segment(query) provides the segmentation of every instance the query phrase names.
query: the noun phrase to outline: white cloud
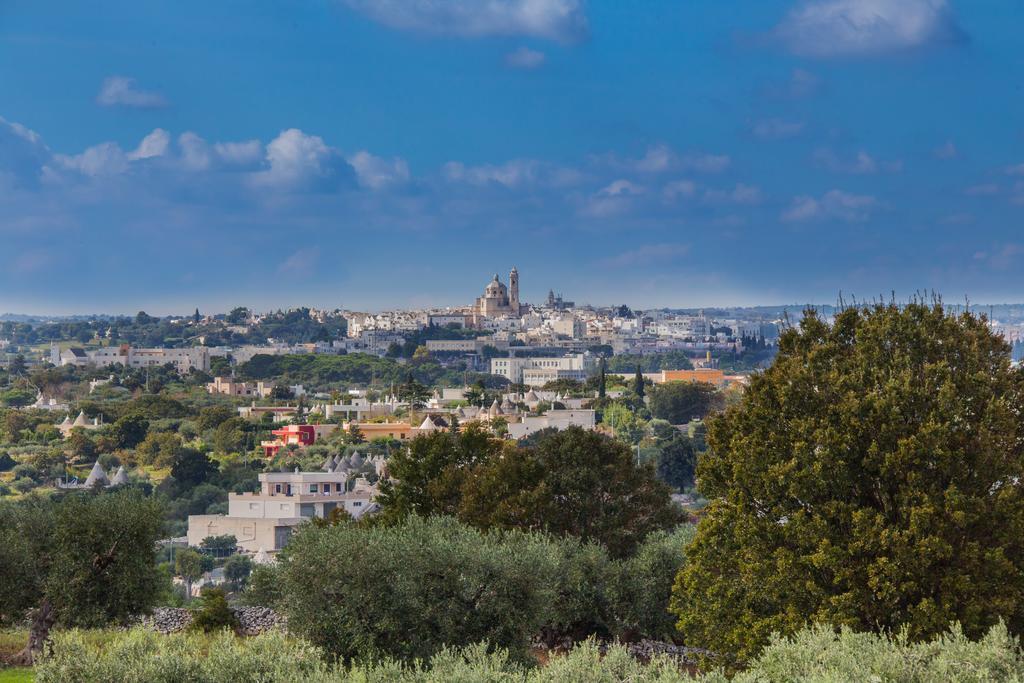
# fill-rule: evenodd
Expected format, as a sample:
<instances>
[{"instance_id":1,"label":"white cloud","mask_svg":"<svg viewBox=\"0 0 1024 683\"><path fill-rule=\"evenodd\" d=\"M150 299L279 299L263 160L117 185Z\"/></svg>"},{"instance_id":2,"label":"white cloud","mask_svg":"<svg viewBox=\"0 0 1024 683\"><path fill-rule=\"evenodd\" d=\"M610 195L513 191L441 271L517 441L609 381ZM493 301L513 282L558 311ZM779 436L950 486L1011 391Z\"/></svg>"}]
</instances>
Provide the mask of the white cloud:
<instances>
[{"instance_id":1,"label":"white cloud","mask_svg":"<svg viewBox=\"0 0 1024 683\"><path fill-rule=\"evenodd\" d=\"M635 267L639 266L670 262L688 255L690 251L690 245L665 243L644 245L603 260L600 265L617 268Z\"/></svg>"},{"instance_id":2,"label":"white cloud","mask_svg":"<svg viewBox=\"0 0 1024 683\"><path fill-rule=\"evenodd\" d=\"M790 12L774 31L774 36L796 55L821 58L869 56L918 48L941 43L961 41L964 37L946 0L817 0L804 3Z\"/></svg>"},{"instance_id":3,"label":"white cloud","mask_svg":"<svg viewBox=\"0 0 1024 683\"><path fill-rule=\"evenodd\" d=\"M877 207L878 203L874 197L863 195L856 195L837 190L831 190L819 198L804 195L795 198L790 207L781 215L781 220L785 222L802 222L814 220L830 220L834 219L850 222L861 222L867 220L871 209Z\"/></svg>"},{"instance_id":4,"label":"white cloud","mask_svg":"<svg viewBox=\"0 0 1024 683\"><path fill-rule=\"evenodd\" d=\"M353 171L334 149L330 147L318 136L306 134L300 130L292 128L284 131L266 145L266 155L267 169L254 174L254 180L258 185L286 189L295 189L321 187L336 183L347 169L350 175Z\"/></svg>"},{"instance_id":5,"label":"white cloud","mask_svg":"<svg viewBox=\"0 0 1024 683\"><path fill-rule=\"evenodd\" d=\"M602 188L586 200L580 210L583 215L598 218L604 218L622 213L628 210L633 204L633 199L646 193L646 188L625 179L617 179Z\"/></svg>"},{"instance_id":6,"label":"white cloud","mask_svg":"<svg viewBox=\"0 0 1024 683\"><path fill-rule=\"evenodd\" d=\"M820 148L814 152L814 160L820 165L834 172L861 175L873 174L881 171L888 172L900 172L903 167L903 162L899 160L887 161L876 160L873 156L862 150L858 151L854 158L849 160L842 159L832 150L828 148Z\"/></svg>"},{"instance_id":7,"label":"white cloud","mask_svg":"<svg viewBox=\"0 0 1024 683\"><path fill-rule=\"evenodd\" d=\"M636 159L622 159L612 153L590 157L591 163L600 166L607 166L617 169L640 173L661 173L672 170L693 171L703 173L719 173L729 168L732 159L726 155L695 153L680 155L663 143L648 147L643 157Z\"/></svg>"},{"instance_id":8,"label":"white cloud","mask_svg":"<svg viewBox=\"0 0 1024 683\"><path fill-rule=\"evenodd\" d=\"M543 65L547 59L544 53L522 46L516 50L505 55L505 64L511 67L522 69L536 69Z\"/></svg>"},{"instance_id":9,"label":"white cloud","mask_svg":"<svg viewBox=\"0 0 1024 683\"><path fill-rule=\"evenodd\" d=\"M674 156L671 150L665 145L659 145L648 148L645 156L633 163L633 169L641 172L654 173L666 171L673 165L674 160Z\"/></svg>"},{"instance_id":10,"label":"white cloud","mask_svg":"<svg viewBox=\"0 0 1024 683\"><path fill-rule=\"evenodd\" d=\"M251 165L256 163L263 157L263 146L259 140L250 140L239 142L231 142L215 143L214 148L217 155L227 164L241 166Z\"/></svg>"},{"instance_id":11,"label":"white cloud","mask_svg":"<svg viewBox=\"0 0 1024 683\"><path fill-rule=\"evenodd\" d=\"M935 158L945 160L958 158L959 152L955 144L951 141L947 141L945 144L932 151Z\"/></svg>"},{"instance_id":12,"label":"white cloud","mask_svg":"<svg viewBox=\"0 0 1024 683\"><path fill-rule=\"evenodd\" d=\"M297 250L290 255L278 266L277 270L280 275L295 277L302 277L310 275L315 271L319 256L319 249L315 248L307 248Z\"/></svg>"},{"instance_id":13,"label":"white cloud","mask_svg":"<svg viewBox=\"0 0 1024 683\"><path fill-rule=\"evenodd\" d=\"M181 151L182 164L188 169L193 170L204 170L210 167L212 162L212 154L209 146L204 139L192 132L185 132L178 137L178 145Z\"/></svg>"},{"instance_id":14,"label":"white cloud","mask_svg":"<svg viewBox=\"0 0 1024 683\"><path fill-rule=\"evenodd\" d=\"M797 136L804 130L804 123L800 122L792 122L781 119L766 119L758 122L753 126L752 131L755 136L762 139L774 140L790 138Z\"/></svg>"},{"instance_id":15,"label":"white cloud","mask_svg":"<svg viewBox=\"0 0 1024 683\"><path fill-rule=\"evenodd\" d=\"M149 109L166 107L168 103L160 93L139 89L134 79L121 76L112 76L105 79L96 98L96 102L102 106L122 106L132 108Z\"/></svg>"},{"instance_id":16,"label":"white cloud","mask_svg":"<svg viewBox=\"0 0 1024 683\"><path fill-rule=\"evenodd\" d=\"M624 196L633 196L645 193L645 188L625 179L619 179L612 182L600 190L596 193L601 196L613 197Z\"/></svg>"},{"instance_id":17,"label":"white cloud","mask_svg":"<svg viewBox=\"0 0 1024 683\"><path fill-rule=\"evenodd\" d=\"M582 0L341 0L344 4L376 21L392 28L439 35L453 35L466 37L499 36L528 36L563 41L573 41L587 34L587 23Z\"/></svg>"},{"instance_id":18,"label":"white cloud","mask_svg":"<svg viewBox=\"0 0 1024 683\"><path fill-rule=\"evenodd\" d=\"M1011 190L1010 197L1010 202L1017 205L1024 205L1024 181L1017 181Z\"/></svg>"},{"instance_id":19,"label":"white cloud","mask_svg":"<svg viewBox=\"0 0 1024 683\"><path fill-rule=\"evenodd\" d=\"M136 149L126 155L127 159L132 161L164 156L168 149L170 142L170 136L167 131L159 128L153 130L150 134L144 137Z\"/></svg>"},{"instance_id":20,"label":"white cloud","mask_svg":"<svg viewBox=\"0 0 1024 683\"><path fill-rule=\"evenodd\" d=\"M705 192L704 199L706 202L719 204L726 203L745 205L756 205L763 201L763 193L759 187L739 183L731 190L720 190L710 189Z\"/></svg>"},{"instance_id":21,"label":"white cloud","mask_svg":"<svg viewBox=\"0 0 1024 683\"><path fill-rule=\"evenodd\" d=\"M719 173L728 169L731 164L731 158L726 155L698 154L685 156L680 161L679 168L705 173Z\"/></svg>"},{"instance_id":22,"label":"white cloud","mask_svg":"<svg viewBox=\"0 0 1024 683\"><path fill-rule=\"evenodd\" d=\"M1006 168L1006 173L1009 175L1024 175L1024 163L1015 165Z\"/></svg>"},{"instance_id":23,"label":"white cloud","mask_svg":"<svg viewBox=\"0 0 1024 683\"><path fill-rule=\"evenodd\" d=\"M997 184L989 183L972 186L965 189L964 194L968 196L978 197L981 196L990 196L998 194L1002 188Z\"/></svg>"},{"instance_id":24,"label":"white cloud","mask_svg":"<svg viewBox=\"0 0 1024 683\"><path fill-rule=\"evenodd\" d=\"M373 189L380 189L388 186L405 183L409 180L410 174L407 162L400 158L394 158L390 161L373 155L366 151L361 151L347 158L348 162L355 170L360 185Z\"/></svg>"},{"instance_id":25,"label":"white cloud","mask_svg":"<svg viewBox=\"0 0 1024 683\"><path fill-rule=\"evenodd\" d=\"M697 188L697 184L692 181L684 179L670 182L665 185L662 192L664 197L669 201L673 201L679 198L687 198L692 197L696 194Z\"/></svg>"},{"instance_id":26,"label":"white cloud","mask_svg":"<svg viewBox=\"0 0 1024 683\"><path fill-rule=\"evenodd\" d=\"M56 159L61 166L67 169L76 171L86 176L95 177L117 175L127 170L129 163L127 156L118 144L111 142L106 142L88 148L79 154L75 155L57 155Z\"/></svg>"},{"instance_id":27,"label":"white cloud","mask_svg":"<svg viewBox=\"0 0 1024 683\"><path fill-rule=\"evenodd\" d=\"M803 69L797 68L792 73L788 86L788 92L793 97L804 97L812 94L818 90L821 85L821 79L814 74Z\"/></svg>"},{"instance_id":28,"label":"white cloud","mask_svg":"<svg viewBox=\"0 0 1024 683\"><path fill-rule=\"evenodd\" d=\"M22 125L0 117L0 173L12 177L16 184L34 185L38 180L44 166L49 162L51 154L38 134Z\"/></svg>"},{"instance_id":29,"label":"white cloud","mask_svg":"<svg viewBox=\"0 0 1024 683\"><path fill-rule=\"evenodd\" d=\"M450 182L460 182L480 186L496 184L511 188L515 188L533 184L539 180L542 164L536 160L526 159L515 159L499 165L488 164L476 166L467 166L460 162L449 162L441 169L444 175Z\"/></svg>"}]
</instances>

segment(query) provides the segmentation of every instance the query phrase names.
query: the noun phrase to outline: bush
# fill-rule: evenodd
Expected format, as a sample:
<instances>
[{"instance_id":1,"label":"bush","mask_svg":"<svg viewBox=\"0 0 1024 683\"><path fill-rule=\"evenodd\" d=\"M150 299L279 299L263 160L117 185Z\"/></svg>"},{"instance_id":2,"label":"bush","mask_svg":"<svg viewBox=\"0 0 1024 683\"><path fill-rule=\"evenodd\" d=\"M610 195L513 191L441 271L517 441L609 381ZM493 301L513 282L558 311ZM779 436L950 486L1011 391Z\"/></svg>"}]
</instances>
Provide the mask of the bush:
<instances>
[{"instance_id":1,"label":"bush","mask_svg":"<svg viewBox=\"0 0 1024 683\"><path fill-rule=\"evenodd\" d=\"M241 597L243 604L251 606L259 606L276 608L281 600L281 590L280 579L276 565L254 565L245 590Z\"/></svg>"},{"instance_id":2,"label":"bush","mask_svg":"<svg viewBox=\"0 0 1024 683\"><path fill-rule=\"evenodd\" d=\"M14 480L11 484L12 488L20 493L26 493L36 487L37 483L31 479L26 477L22 477Z\"/></svg>"},{"instance_id":3,"label":"bush","mask_svg":"<svg viewBox=\"0 0 1024 683\"><path fill-rule=\"evenodd\" d=\"M13 477L16 479L26 478L38 483L41 480L42 476L38 468L29 464L19 464L14 467L12 471Z\"/></svg>"},{"instance_id":4,"label":"bush","mask_svg":"<svg viewBox=\"0 0 1024 683\"><path fill-rule=\"evenodd\" d=\"M6 452L2 452L0 455L0 472L5 472L10 470L17 465L15 460Z\"/></svg>"},{"instance_id":5,"label":"bush","mask_svg":"<svg viewBox=\"0 0 1024 683\"><path fill-rule=\"evenodd\" d=\"M237 618L228 605L225 592L218 588L210 588L203 591L200 601L200 607L195 613L189 629L210 633L226 629L238 631L239 623Z\"/></svg>"},{"instance_id":6,"label":"bush","mask_svg":"<svg viewBox=\"0 0 1024 683\"><path fill-rule=\"evenodd\" d=\"M346 659L391 657L405 661L428 658L446 646L461 646L486 640L496 647L507 648L517 657L525 657L531 640L550 613L554 564L541 544L528 542L519 531L510 533L508 543L449 519L411 517L395 527L363 527L348 524L319 528L309 524L294 535L280 566L283 598L280 605L289 619L289 630Z\"/></svg>"},{"instance_id":7,"label":"bush","mask_svg":"<svg viewBox=\"0 0 1024 683\"><path fill-rule=\"evenodd\" d=\"M38 683L92 683L96 681L122 681L239 683L243 681L329 683L384 681L392 683L440 683L450 681L501 683L561 683L565 681L652 683L726 683L729 679L719 671L691 677L670 660L658 657L649 663L639 662L620 646L610 647L604 654L594 642L587 642L537 668L525 668L509 652L479 644L463 648L441 648L432 658L407 666L391 660L345 667L328 664L324 652L304 641L273 632L242 640L224 632L210 637L192 633L166 636L139 629L119 632L62 631L55 634L51 653L34 669ZM1000 623L978 642L969 641L957 627L931 642L911 645L904 636L891 637L820 626L800 631L789 639L775 638L749 668L732 679L734 683L762 683L768 681L800 681L804 683L833 683L839 681L889 681L895 683L930 683L934 681L1009 681L1024 678L1024 658L1017 642Z\"/></svg>"},{"instance_id":8,"label":"bush","mask_svg":"<svg viewBox=\"0 0 1024 683\"><path fill-rule=\"evenodd\" d=\"M93 683L97 681L146 681L150 682L205 681L216 682L329 680L326 675L328 669L319 650L308 644L274 632L243 640L225 632L209 638L200 634L178 634L167 636L140 629L117 633L103 648L91 644L87 633L75 630L56 633L51 652L35 669L37 683Z\"/></svg>"},{"instance_id":9,"label":"bush","mask_svg":"<svg viewBox=\"0 0 1024 683\"><path fill-rule=\"evenodd\" d=\"M609 601L612 607L617 638L630 641L645 637L660 640L672 640L676 633L674 616L669 612L669 608L674 578L685 562L684 549L694 536L694 527L686 524L671 532L655 532L648 536L638 549L635 555L617 563L615 575L609 586Z\"/></svg>"}]
</instances>

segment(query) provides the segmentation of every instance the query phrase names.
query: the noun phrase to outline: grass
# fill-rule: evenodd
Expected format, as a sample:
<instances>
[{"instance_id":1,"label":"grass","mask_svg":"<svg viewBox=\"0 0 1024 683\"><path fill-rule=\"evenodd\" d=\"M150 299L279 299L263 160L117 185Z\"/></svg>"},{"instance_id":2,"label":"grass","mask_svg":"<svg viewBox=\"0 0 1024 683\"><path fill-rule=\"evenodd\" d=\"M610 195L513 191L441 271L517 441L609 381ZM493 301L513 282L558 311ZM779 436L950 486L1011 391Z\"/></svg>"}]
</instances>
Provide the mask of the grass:
<instances>
[{"instance_id":1,"label":"grass","mask_svg":"<svg viewBox=\"0 0 1024 683\"><path fill-rule=\"evenodd\" d=\"M26 667L17 667L15 668L6 668L0 669L0 683L21 683L30 682L35 680L33 669Z\"/></svg>"}]
</instances>

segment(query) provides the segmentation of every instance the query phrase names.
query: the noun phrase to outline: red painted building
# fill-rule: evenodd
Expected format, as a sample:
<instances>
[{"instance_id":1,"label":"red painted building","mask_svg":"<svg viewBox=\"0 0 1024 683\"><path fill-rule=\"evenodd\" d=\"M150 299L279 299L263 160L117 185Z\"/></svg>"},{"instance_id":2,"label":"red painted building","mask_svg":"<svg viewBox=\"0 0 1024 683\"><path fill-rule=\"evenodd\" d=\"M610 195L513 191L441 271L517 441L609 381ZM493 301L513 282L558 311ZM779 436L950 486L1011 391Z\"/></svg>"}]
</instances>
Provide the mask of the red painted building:
<instances>
[{"instance_id":1,"label":"red painted building","mask_svg":"<svg viewBox=\"0 0 1024 683\"><path fill-rule=\"evenodd\" d=\"M289 425L277 430L273 430L272 434L277 438L273 441L265 441L261 443L267 457L272 457L278 453L280 449L294 444L302 448L310 446L336 429L337 424L326 424L324 425Z\"/></svg>"}]
</instances>

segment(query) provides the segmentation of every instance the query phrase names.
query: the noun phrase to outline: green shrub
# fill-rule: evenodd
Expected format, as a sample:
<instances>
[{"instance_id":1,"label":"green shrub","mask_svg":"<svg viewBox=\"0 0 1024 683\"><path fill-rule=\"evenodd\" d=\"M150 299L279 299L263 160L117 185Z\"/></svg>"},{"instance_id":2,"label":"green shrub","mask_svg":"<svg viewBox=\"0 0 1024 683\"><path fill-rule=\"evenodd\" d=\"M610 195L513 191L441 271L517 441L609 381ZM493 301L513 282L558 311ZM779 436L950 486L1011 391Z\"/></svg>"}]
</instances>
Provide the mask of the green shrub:
<instances>
[{"instance_id":1,"label":"green shrub","mask_svg":"<svg viewBox=\"0 0 1024 683\"><path fill-rule=\"evenodd\" d=\"M200 606L194 614L190 629L208 633L228 629L239 631L239 621L228 605L225 592L218 588L210 588L203 591L200 600Z\"/></svg>"},{"instance_id":2,"label":"green shrub","mask_svg":"<svg viewBox=\"0 0 1024 683\"><path fill-rule=\"evenodd\" d=\"M446 645L456 647L485 640L522 658L549 614L553 596L550 586L555 563L541 544L529 542L520 531L504 535L505 541L461 524L451 518L410 518L395 527L362 527L346 524L322 528L307 525L291 539L286 557L281 559L282 607L289 620L289 630L346 659L361 657L391 657L405 661L428 658Z\"/></svg>"},{"instance_id":3,"label":"green shrub","mask_svg":"<svg viewBox=\"0 0 1024 683\"><path fill-rule=\"evenodd\" d=\"M241 597L243 604L251 606L259 606L275 608L281 600L281 587L279 573L276 565L254 565L245 590Z\"/></svg>"},{"instance_id":4,"label":"green shrub","mask_svg":"<svg viewBox=\"0 0 1024 683\"><path fill-rule=\"evenodd\" d=\"M655 532L648 536L640 546L635 555L616 563L615 573L608 587L608 599L612 606L616 636L624 640L630 641L643 637L660 640L671 640L676 636L675 619L669 610L674 578L685 562L684 549L693 537L695 528L691 525L684 525L671 532Z\"/></svg>"},{"instance_id":5,"label":"green shrub","mask_svg":"<svg viewBox=\"0 0 1024 683\"><path fill-rule=\"evenodd\" d=\"M52 650L35 669L38 683L85 683L115 681L240 683L253 680L265 683L371 683L445 683L449 681L484 683L727 683L729 679L720 671L691 677L670 660L656 657L651 663L640 663L621 646L613 646L603 653L593 641L584 642L563 656L553 656L544 667L529 668L507 651L478 644L462 648L441 647L431 658L406 665L393 660L344 666L330 664L325 652L303 641L274 632L242 640L225 632L210 637L195 633L165 636L139 629L128 631L67 631L55 633ZM1024 657L1016 640L1001 623L976 642L969 641L957 627L930 642L911 644L904 635L890 636L819 627L804 629L788 639L776 637L732 683L883 681L897 683L1016 681L1024 680Z\"/></svg>"}]
</instances>

